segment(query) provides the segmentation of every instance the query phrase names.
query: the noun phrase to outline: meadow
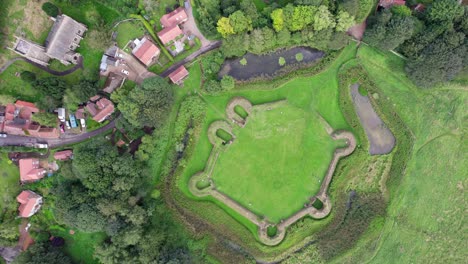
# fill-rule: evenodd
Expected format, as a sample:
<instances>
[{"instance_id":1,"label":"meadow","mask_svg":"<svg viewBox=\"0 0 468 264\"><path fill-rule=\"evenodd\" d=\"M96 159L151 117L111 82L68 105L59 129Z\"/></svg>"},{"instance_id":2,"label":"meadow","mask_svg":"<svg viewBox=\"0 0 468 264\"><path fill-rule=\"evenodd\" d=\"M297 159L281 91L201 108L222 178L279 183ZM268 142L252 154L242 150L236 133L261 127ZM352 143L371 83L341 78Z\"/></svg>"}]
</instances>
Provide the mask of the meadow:
<instances>
[{"instance_id":1,"label":"meadow","mask_svg":"<svg viewBox=\"0 0 468 264\"><path fill-rule=\"evenodd\" d=\"M337 260L337 263L369 260L373 263L410 262L416 258L420 262L441 262L450 263L463 262L466 235L459 232L464 229L463 206L465 198L464 189L467 183L466 173L468 169L465 161L467 157L466 124L466 103L467 97L466 88L457 83L450 83L428 90L424 90L414 86L405 75L403 69L404 61L389 52L382 52L363 45L357 55L358 60L376 85L371 92L388 99L392 104L393 111L398 114L410 130L415 140L404 173L395 181L389 180L389 204L386 217L379 224L380 228L368 232L355 248ZM370 244L376 245L369 249Z\"/></svg>"}]
</instances>

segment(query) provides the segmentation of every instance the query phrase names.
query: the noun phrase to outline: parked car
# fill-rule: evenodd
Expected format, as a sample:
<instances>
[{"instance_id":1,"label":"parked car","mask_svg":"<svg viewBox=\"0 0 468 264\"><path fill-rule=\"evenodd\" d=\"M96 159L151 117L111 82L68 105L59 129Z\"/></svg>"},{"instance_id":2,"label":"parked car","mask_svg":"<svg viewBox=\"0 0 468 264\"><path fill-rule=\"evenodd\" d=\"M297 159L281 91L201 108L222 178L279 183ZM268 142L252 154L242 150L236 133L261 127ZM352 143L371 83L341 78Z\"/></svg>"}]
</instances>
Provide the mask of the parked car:
<instances>
[{"instance_id":1,"label":"parked car","mask_svg":"<svg viewBox=\"0 0 468 264\"><path fill-rule=\"evenodd\" d=\"M121 72L126 75L129 75L129 72L126 70L122 69Z\"/></svg>"},{"instance_id":2,"label":"parked car","mask_svg":"<svg viewBox=\"0 0 468 264\"><path fill-rule=\"evenodd\" d=\"M119 58L123 58L123 54L119 53L117 55Z\"/></svg>"},{"instance_id":3,"label":"parked car","mask_svg":"<svg viewBox=\"0 0 468 264\"><path fill-rule=\"evenodd\" d=\"M48 144L44 143L36 143L35 146L36 148L40 148L43 149L48 148Z\"/></svg>"},{"instance_id":4,"label":"parked car","mask_svg":"<svg viewBox=\"0 0 468 264\"><path fill-rule=\"evenodd\" d=\"M71 128L70 123L71 122L67 121L64 123L66 124L66 128L69 129Z\"/></svg>"},{"instance_id":5,"label":"parked car","mask_svg":"<svg viewBox=\"0 0 468 264\"><path fill-rule=\"evenodd\" d=\"M7 134L5 133L0 133L0 138L6 138L7 136Z\"/></svg>"},{"instance_id":6,"label":"parked car","mask_svg":"<svg viewBox=\"0 0 468 264\"><path fill-rule=\"evenodd\" d=\"M84 119L80 119L80 121L82 128L86 128L86 120Z\"/></svg>"},{"instance_id":7,"label":"parked car","mask_svg":"<svg viewBox=\"0 0 468 264\"><path fill-rule=\"evenodd\" d=\"M64 124L60 124L60 129L63 134L65 132L65 128Z\"/></svg>"}]
</instances>

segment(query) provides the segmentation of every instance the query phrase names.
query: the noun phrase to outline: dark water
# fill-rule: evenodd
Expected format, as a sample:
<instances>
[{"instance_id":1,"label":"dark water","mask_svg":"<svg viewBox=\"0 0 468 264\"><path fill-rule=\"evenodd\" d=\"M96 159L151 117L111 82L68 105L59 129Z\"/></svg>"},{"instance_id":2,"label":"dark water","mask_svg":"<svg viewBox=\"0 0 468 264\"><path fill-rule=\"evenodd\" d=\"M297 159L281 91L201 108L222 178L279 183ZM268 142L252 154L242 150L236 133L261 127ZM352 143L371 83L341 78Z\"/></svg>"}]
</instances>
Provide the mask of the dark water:
<instances>
[{"instance_id":1,"label":"dark water","mask_svg":"<svg viewBox=\"0 0 468 264\"><path fill-rule=\"evenodd\" d=\"M238 80L246 80L257 77L261 77L270 78L283 71L289 69L299 68L302 66L306 66L321 59L326 54L322 51L305 47L297 47L289 49L279 50L275 52L262 55L257 55L249 53L240 58L226 60L218 76L221 77L226 74L231 76ZM299 63L294 56L299 53L303 53L303 60ZM280 66L278 62L280 57L284 57L286 62L285 66ZM244 66L239 63L242 58L247 59L247 65Z\"/></svg>"}]
</instances>

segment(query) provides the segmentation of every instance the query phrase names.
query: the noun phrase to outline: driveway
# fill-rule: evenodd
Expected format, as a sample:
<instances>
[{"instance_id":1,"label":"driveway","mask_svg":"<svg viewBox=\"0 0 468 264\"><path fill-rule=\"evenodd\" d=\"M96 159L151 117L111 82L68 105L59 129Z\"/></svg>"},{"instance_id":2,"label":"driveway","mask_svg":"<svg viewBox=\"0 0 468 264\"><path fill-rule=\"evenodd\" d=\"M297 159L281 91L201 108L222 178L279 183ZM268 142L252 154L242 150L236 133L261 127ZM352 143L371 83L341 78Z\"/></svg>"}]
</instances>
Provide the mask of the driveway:
<instances>
[{"instance_id":1,"label":"driveway","mask_svg":"<svg viewBox=\"0 0 468 264\"><path fill-rule=\"evenodd\" d=\"M118 54L120 54L118 66L108 65L107 71L100 74L104 76L108 76L110 72L112 72L118 75L126 78L140 84L142 83L144 79L156 76L156 74L148 71L146 67L141 64L135 57L127 53L120 49L117 50ZM122 73L122 70L128 71L128 75Z\"/></svg>"},{"instance_id":2,"label":"driveway","mask_svg":"<svg viewBox=\"0 0 468 264\"><path fill-rule=\"evenodd\" d=\"M190 1L191 0L189 0L185 2L185 7L188 18L188 19L183 25L183 29L184 33L190 32L190 34L192 34L199 38L201 42L202 46L202 48L207 46L211 44L212 42L204 37L204 36L199 30L196 24L195 17L194 19L192 7Z\"/></svg>"},{"instance_id":3,"label":"driveway","mask_svg":"<svg viewBox=\"0 0 468 264\"><path fill-rule=\"evenodd\" d=\"M105 132L109 130L114 128L116 120L114 119L106 125L98 129L85 133L78 135L74 135L56 139L44 138L40 138L30 137L24 136L10 135L6 138L0 138L0 147L5 146L30 146L36 143L47 143L49 146L49 148L55 148L80 142L89 139Z\"/></svg>"}]
</instances>

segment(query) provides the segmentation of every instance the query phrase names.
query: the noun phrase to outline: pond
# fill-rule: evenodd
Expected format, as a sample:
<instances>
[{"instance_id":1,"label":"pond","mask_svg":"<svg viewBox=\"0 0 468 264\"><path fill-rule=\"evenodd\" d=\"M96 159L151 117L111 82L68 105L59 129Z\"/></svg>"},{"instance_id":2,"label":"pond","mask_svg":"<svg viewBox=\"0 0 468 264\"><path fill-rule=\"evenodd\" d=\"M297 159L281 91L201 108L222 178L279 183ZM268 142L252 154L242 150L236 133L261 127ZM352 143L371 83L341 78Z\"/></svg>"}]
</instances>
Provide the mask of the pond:
<instances>
[{"instance_id":1,"label":"pond","mask_svg":"<svg viewBox=\"0 0 468 264\"><path fill-rule=\"evenodd\" d=\"M242 81L260 77L267 78L271 78L277 75L296 69L305 67L316 62L320 59L325 56L325 52L306 47L295 47L295 48L279 50L271 53L260 55L249 53L246 54L242 57L234 59L229 59L225 61L218 75L220 78L226 74L231 76L238 80L242 80ZM282 67L279 62L280 57L285 58L285 63ZM295 57L302 57L302 60L299 59Z\"/></svg>"}]
</instances>

